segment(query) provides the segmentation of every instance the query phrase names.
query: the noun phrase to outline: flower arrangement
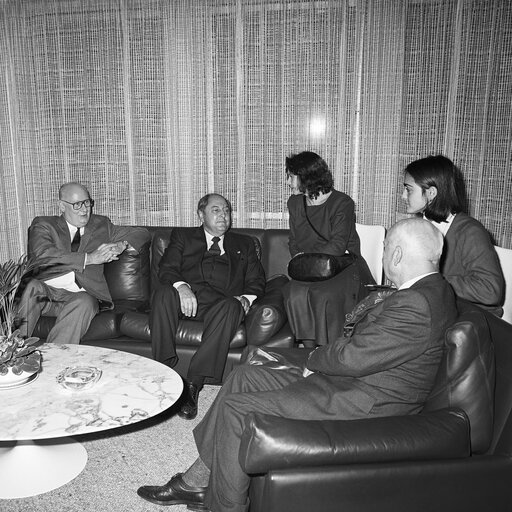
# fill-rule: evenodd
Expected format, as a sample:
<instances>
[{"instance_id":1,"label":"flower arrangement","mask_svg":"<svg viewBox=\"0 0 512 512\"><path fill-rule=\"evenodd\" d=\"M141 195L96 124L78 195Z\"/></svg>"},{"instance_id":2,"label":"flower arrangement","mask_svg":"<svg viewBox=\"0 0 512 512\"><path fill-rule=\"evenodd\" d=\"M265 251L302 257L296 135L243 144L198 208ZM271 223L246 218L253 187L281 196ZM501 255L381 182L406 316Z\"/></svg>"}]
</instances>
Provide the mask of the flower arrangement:
<instances>
[{"instance_id":1,"label":"flower arrangement","mask_svg":"<svg viewBox=\"0 0 512 512\"><path fill-rule=\"evenodd\" d=\"M22 281L24 275L29 271L31 267L26 256L22 256L18 261L10 260L0 266L0 377L8 374L10 368L14 375L21 375L23 371L31 373L39 371L41 364L41 354L35 345L40 339L35 337L23 338L16 326L17 315L18 311L16 299L16 293Z\"/></svg>"}]
</instances>

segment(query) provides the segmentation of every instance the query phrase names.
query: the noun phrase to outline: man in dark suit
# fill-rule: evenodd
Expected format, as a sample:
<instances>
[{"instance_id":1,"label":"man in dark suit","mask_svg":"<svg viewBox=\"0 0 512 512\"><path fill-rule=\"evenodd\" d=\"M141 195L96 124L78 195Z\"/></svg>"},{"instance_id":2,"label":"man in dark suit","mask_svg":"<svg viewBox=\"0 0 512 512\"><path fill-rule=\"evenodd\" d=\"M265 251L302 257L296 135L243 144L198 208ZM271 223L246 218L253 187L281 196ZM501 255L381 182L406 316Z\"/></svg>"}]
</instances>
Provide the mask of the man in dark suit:
<instances>
[{"instance_id":1,"label":"man in dark suit","mask_svg":"<svg viewBox=\"0 0 512 512\"><path fill-rule=\"evenodd\" d=\"M244 511L248 508L247 493L250 481L237 460L245 416L252 411L295 419L352 419L418 413L421 409L431 390L442 355L445 329L457 318L454 292L438 271L443 242L442 236L436 228L423 219L409 219L398 223L390 229L385 241L383 261L385 273L398 290L386 296L376 291L356 307L345 327L344 335L331 344L320 347L311 352L304 369L278 361L261 364L261 358L235 368L218 394L212 406L194 432L199 457L185 473L175 475L166 485L141 487L137 493L146 500L163 505L186 503L191 510Z\"/></svg>"},{"instance_id":2,"label":"man in dark suit","mask_svg":"<svg viewBox=\"0 0 512 512\"><path fill-rule=\"evenodd\" d=\"M200 199L197 212L203 226L191 228L173 228L168 247L162 257L159 269L160 288L155 291L150 316L150 325L154 359L172 367L176 364L175 336L180 318L186 317L203 321L204 327L200 346L192 358L186 379L185 400L178 414L185 419L193 419L197 414L198 395L206 377L221 381L230 342L254 300L264 293L265 283L264 271L257 256L254 244L250 237L229 232L231 224L231 204L219 194L209 194Z\"/></svg>"},{"instance_id":3,"label":"man in dark suit","mask_svg":"<svg viewBox=\"0 0 512 512\"><path fill-rule=\"evenodd\" d=\"M115 226L107 217L91 214L94 203L87 189L79 183L71 182L60 186L58 205L62 216L50 216L36 217L29 228L28 241L28 255L34 267L33 278L27 285L20 301L21 334L25 336L31 335L40 316L45 314L56 317L56 321L47 338L48 342L78 344L98 311L114 307L104 275L104 264L117 259L129 244L137 249L151 238L147 229Z\"/></svg>"}]
</instances>

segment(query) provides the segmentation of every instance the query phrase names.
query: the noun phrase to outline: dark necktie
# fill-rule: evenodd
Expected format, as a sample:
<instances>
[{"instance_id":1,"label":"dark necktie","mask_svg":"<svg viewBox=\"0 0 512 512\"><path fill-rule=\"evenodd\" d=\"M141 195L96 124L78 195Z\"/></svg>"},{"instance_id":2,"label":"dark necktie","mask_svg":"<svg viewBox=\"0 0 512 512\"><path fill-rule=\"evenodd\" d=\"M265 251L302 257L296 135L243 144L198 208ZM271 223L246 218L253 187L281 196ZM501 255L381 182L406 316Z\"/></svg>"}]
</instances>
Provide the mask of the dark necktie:
<instances>
[{"instance_id":1,"label":"dark necktie","mask_svg":"<svg viewBox=\"0 0 512 512\"><path fill-rule=\"evenodd\" d=\"M222 253L221 252L219 245L220 238L215 236L215 237L212 238L212 242L213 242L209 249L209 252L214 255L217 256L218 256Z\"/></svg>"},{"instance_id":2,"label":"dark necktie","mask_svg":"<svg viewBox=\"0 0 512 512\"><path fill-rule=\"evenodd\" d=\"M80 244L81 237L80 233L80 229L77 229L71 243L71 251L73 252L77 252Z\"/></svg>"}]
</instances>

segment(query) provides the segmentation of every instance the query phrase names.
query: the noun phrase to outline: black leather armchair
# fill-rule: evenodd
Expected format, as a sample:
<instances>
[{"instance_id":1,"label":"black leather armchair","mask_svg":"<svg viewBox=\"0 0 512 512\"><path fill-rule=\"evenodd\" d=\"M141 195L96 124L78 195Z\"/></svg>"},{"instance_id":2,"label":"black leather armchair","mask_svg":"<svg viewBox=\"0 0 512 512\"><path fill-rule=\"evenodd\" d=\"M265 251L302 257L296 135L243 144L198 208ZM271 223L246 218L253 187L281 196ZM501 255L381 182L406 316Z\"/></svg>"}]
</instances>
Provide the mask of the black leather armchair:
<instances>
[{"instance_id":1,"label":"black leather armchair","mask_svg":"<svg viewBox=\"0 0 512 512\"><path fill-rule=\"evenodd\" d=\"M512 507L512 325L472 306L463 306L464 312L446 334L446 356L437 376L436 385L423 412L414 416L347 421L297 421L261 415L247 416L239 458L243 469L253 476L250 489L250 512L292 511L296 512L318 510L323 512L472 511L509 511Z\"/></svg>"}]
</instances>

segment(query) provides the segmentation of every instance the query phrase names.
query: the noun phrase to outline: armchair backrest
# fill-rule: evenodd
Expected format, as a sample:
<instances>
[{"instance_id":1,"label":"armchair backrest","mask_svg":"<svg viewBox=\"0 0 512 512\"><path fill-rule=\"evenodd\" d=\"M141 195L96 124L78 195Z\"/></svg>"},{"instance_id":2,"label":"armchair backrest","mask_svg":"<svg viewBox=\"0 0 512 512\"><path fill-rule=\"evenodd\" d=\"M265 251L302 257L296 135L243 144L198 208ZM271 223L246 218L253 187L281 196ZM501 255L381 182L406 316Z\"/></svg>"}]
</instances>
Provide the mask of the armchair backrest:
<instances>
[{"instance_id":1,"label":"armchair backrest","mask_svg":"<svg viewBox=\"0 0 512 512\"><path fill-rule=\"evenodd\" d=\"M512 324L512 250L496 246L495 248L498 256L505 280L505 294L503 308L504 312L502 318L506 321Z\"/></svg>"},{"instance_id":2,"label":"armchair backrest","mask_svg":"<svg viewBox=\"0 0 512 512\"><path fill-rule=\"evenodd\" d=\"M491 340L489 329L484 312L475 310L462 313L454 324L447 329L445 336L445 353L436 377L436 382L423 410L427 412L448 407L455 407L463 409L469 417L470 423L472 452L477 454L485 453L491 444L493 433L494 410L495 370L494 346Z\"/></svg>"},{"instance_id":3,"label":"armchair backrest","mask_svg":"<svg viewBox=\"0 0 512 512\"><path fill-rule=\"evenodd\" d=\"M360 239L360 246L361 254L365 260L377 284L382 284L383 276L383 266L382 262L383 250L383 244L386 232L385 227L378 225L365 225L356 223L356 230Z\"/></svg>"}]
</instances>

